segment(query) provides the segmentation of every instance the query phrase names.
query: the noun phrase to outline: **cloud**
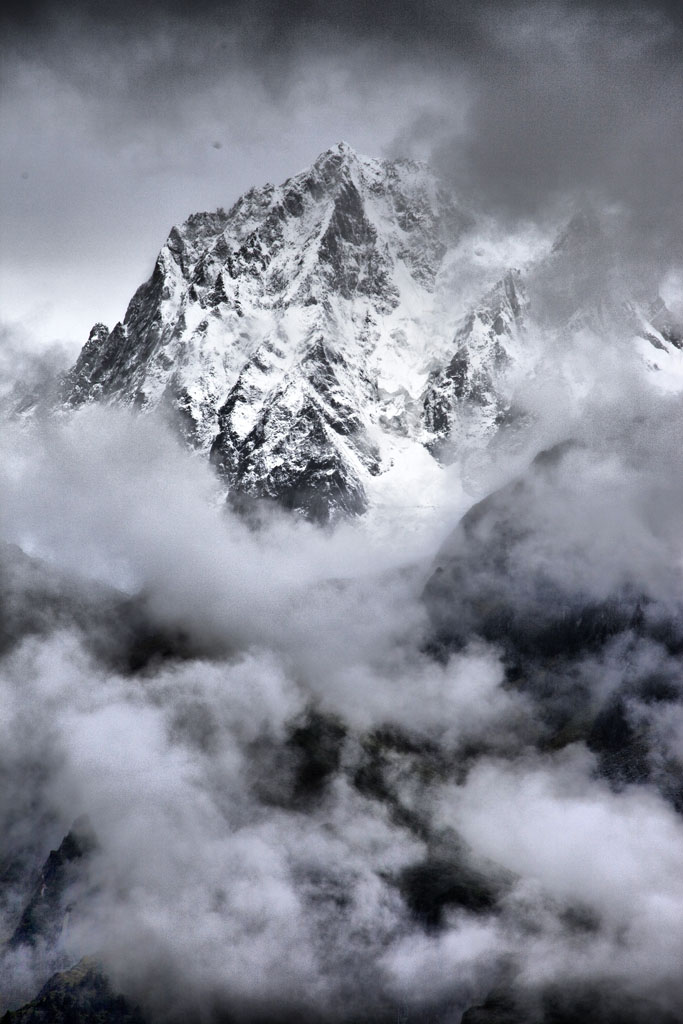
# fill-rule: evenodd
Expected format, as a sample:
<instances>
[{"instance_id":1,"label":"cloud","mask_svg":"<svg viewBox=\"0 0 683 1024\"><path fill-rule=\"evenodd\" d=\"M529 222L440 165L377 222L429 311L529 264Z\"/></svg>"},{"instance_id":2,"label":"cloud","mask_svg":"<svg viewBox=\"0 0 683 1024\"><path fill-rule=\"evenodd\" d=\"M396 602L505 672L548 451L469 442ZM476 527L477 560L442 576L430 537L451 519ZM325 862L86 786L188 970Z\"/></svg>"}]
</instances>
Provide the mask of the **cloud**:
<instances>
[{"instance_id":1,"label":"cloud","mask_svg":"<svg viewBox=\"0 0 683 1024\"><path fill-rule=\"evenodd\" d=\"M569 935L531 939L524 971L528 982L552 975L629 989L636 976L635 995L660 992L674 1009L683 997L674 964L683 937L679 932L683 891L680 887L682 846L680 818L650 792L634 790L616 794L592 778L592 766L579 749L555 758L505 765L482 761L470 775L462 790L443 794L442 819L458 829L475 850L510 869L528 885L535 884L561 904L590 907L599 917L600 926L578 949L570 950Z\"/></svg>"},{"instance_id":2,"label":"cloud","mask_svg":"<svg viewBox=\"0 0 683 1024\"><path fill-rule=\"evenodd\" d=\"M37 869L81 812L90 817L98 843L62 902L72 905L58 952L67 959L96 952L115 984L158 1020L300 1018L449 1019L501 989L539 1021L552 998L609 1020L665 1021L680 1011L681 830L680 413L674 401L643 384L609 329L583 332L570 353L540 328L529 343L548 346L539 374L516 395L520 410L535 423L529 444L511 430L470 481L481 497L496 489L443 546L444 512L418 536L379 536L362 521L327 532L276 514L256 533L226 512L217 480L156 421L113 409L91 408L3 428L0 670L2 929L11 935ZM453 268L454 286L468 293L499 258L501 232L517 225L504 262L542 245L549 222L586 196L617 223L616 263L655 268L675 302L679 292L681 87L679 6L608 3L367 5L313 4L150 4L144 8L39 4L7 8L7 125L22 141L7 160L15 192L13 270L32 305L76 288L88 308L117 289L127 299L166 227L193 206L226 204L243 187L295 171L341 135L363 148L430 155L464 198L489 212L486 245ZM33 995L54 965L55 951L38 946L1 958L2 987L15 1002ZM5 392L17 377L40 390L63 356L25 357L32 344L8 330L0 372ZM102 259L99 296L88 289L87 265ZM537 448L573 441L528 469ZM596 289L583 266L577 287ZM445 573L434 583L432 555Z\"/></svg>"},{"instance_id":3,"label":"cloud","mask_svg":"<svg viewBox=\"0 0 683 1024\"><path fill-rule=\"evenodd\" d=\"M472 587L483 571L501 594L520 607L532 597L534 574L554 580L568 599L608 599L626 578L652 595L645 636L626 625L599 645L564 650L551 671L527 654L515 679L502 638L482 636L475 616L465 646L436 659L429 651L431 620L420 596L426 575L423 540L412 550L376 536L361 522L327 532L277 516L256 533L222 510L216 482L153 418L98 407L7 431L3 464L3 537L30 550L35 560L3 551L14 641L2 657L2 830L10 860L21 865L2 907L8 933L27 895L30 871L63 836L74 817L87 812L99 843L66 899L74 905L60 946L65 957L98 954L114 983L160 1021L239 1011L248 1020L280 1009L343 1020L350 1007L363 1007L375 1018L462 1011L501 984L525 1005L554 991L613 992L616 1017L627 998L643 1003L642 1020L674 1012L681 995L673 950L679 940L681 829L673 808L681 672L656 623L677 607L677 436L670 402L651 391L649 419L633 421L641 399L610 414L600 404L580 423L580 443L532 473L530 486L503 489L488 507L517 525L522 553L511 579L472 550ZM624 729L637 729L651 772L638 782L614 772L611 749L590 722L622 700ZM32 994L55 963L47 949L4 957L5 988L16 1002ZM147 655L136 663L124 655L131 624L148 632ZM589 722L562 741L555 713ZM482 901L463 905L459 877ZM426 926L424 914L434 899L438 924Z\"/></svg>"},{"instance_id":4,"label":"cloud","mask_svg":"<svg viewBox=\"0 0 683 1024\"><path fill-rule=\"evenodd\" d=\"M476 84L464 133L442 148L437 162L451 173L452 180L479 192L482 205L513 216L534 217L559 204L593 197L604 204L620 204L628 229L620 244L632 257L640 251L664 261L681 259L679 237L683 196L672 168L680 159L675 124L683 90L680 64L658 52L672 40L665 28L639 34L630 23L597 24L594 17L577 22L571 18L554 26L530 26L518 58Z\"/></svg>"}]
</instances>

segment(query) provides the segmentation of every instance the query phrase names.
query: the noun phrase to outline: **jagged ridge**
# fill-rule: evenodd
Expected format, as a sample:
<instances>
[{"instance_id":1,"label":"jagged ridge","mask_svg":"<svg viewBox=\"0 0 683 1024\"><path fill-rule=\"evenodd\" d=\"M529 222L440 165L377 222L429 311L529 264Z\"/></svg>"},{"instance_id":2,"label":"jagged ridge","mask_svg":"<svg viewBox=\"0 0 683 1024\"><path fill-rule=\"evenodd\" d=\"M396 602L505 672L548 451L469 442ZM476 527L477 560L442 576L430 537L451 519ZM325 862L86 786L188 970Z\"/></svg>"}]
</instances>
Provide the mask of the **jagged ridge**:
<instances>
[{"instance_id":1,"label":"jagged ridge","mask_svg":"<svg viewBox=\"0 0 683 1024\"><path fill-rule=\"evenodd\" d=\"M531 342L530 324L536 316L547 335L585 331L605 332L607 321L646 343L645 357L654 369L681 349L683 333L661 301L634 302L626 286L608 277L609 255L598 216L583 211L569 223L545 258L532 267L508 271L459 322L448 311L448 265L465 232L474 223L423 164L366 159L342 142L319 157L312 167L282 184L251 189L228 211L194 215L168 235L149 280L137 290L122 321L111 331L97 323L77 362L64 381L63 398L70 407L96 400L125 403L143 409L163 408L170 413L188 441L209 456L237 504L268 498L320 521L366 510L372 484L409 445L425 446L436 460L449 461L461 447L485 445L510 411L515 380L543 359Z\"/></svg>"}]
</instances>

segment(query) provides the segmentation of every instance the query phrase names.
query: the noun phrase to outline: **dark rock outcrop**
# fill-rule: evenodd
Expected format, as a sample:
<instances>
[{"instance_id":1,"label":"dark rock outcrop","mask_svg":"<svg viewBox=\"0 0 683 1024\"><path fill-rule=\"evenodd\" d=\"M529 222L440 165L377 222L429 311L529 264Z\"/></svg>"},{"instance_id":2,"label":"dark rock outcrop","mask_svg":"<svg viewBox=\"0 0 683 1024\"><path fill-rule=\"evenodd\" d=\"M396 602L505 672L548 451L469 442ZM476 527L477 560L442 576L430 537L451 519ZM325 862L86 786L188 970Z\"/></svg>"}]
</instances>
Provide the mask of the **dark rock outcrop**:
<instances>
[{"instance_id":1,"label":"dark rock outcrop","mask_svg":"<svg viewBox=\"0 0 683 1024\"><path fill-rule=\"evenodd\" d=\"M13 1011L8 1011L0 1020L0 1024L144 1024L142 1014L127 1002L124 997L115 993L96 961L86 957L71 969L54 974L42 988L34 1000Z\"/></svg>"}]
</instances>

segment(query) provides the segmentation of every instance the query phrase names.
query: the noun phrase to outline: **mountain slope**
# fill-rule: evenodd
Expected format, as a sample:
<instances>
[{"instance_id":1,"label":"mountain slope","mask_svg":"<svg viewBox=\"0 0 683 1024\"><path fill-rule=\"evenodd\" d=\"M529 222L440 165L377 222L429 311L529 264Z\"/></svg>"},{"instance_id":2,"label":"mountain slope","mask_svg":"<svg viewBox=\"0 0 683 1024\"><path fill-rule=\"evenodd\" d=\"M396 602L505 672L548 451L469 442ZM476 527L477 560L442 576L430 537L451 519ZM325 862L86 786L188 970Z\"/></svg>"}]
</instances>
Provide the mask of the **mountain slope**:
<instances>
[{"instance_id":1,"label":"mountain slope","mask_svg":"<svg viewBox=\"0 0 683 1024\"><path fill-rule=\"evenodd\" d=\"M232 489L250 496L276 498L319 519L340 511L362 511L366 503L364 479L381 471L388 409L399 391L409 392L425 376L438 276L445 256L463 232L468 220L424 167L404 161L384 162L360 157L342 143L320 157L311 168L276 188L269 185L247 192L229 212L194 216L170 234L149 280L136 293L122 322L110 332L98 323L65 384L65 399L70 406L97 399L128 403L141 408L165 406L175 410L187 439L210 455ZM439 335L435 342L443 350L448 337Z\"/></svg>"},{"instance_id":2,"label":"mountain slope","mask_svg":"<svg viewBox=\"0 0 683 1024\"><path fill-rule=\"evenodd\" d=\"M111 331L98 323L63 385L63 400L71 407L98 400L167 411L189 443L210 457L236 505L269 498L320 521L365 511L372 498L374 482L410 451L427 449L434 461L433 472L471 447L482 449L511 414L515 385L526 376L556 371L556 351L571 349L574 338L592 332L596 344L615 331L641 345L643 360L673 388L683 379L681 330L657 295L635 302L632 289L614 270L614 257L600 217L584 210L561 232L550 252L527 267L482 278L481 299L463 313L452 295L454 258L467 235L476 236L476 225L422 164L362 158L343 142L320 156L311 168L279 185L251 189L227 212L196 214L170 233L149 280L136 291L123 320Z\"/></svg>"}]
</instances>

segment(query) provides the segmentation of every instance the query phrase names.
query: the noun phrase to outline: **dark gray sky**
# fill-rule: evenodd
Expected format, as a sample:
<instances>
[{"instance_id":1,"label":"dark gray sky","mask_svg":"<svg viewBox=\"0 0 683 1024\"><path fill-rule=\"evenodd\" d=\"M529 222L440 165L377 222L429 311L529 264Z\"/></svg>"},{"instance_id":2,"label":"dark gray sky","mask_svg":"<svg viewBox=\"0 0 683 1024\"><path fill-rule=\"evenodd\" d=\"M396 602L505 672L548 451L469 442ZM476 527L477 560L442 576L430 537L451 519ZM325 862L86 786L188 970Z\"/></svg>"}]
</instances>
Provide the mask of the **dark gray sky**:
<instances>
[{"instance_id":1,"label":"dark gray sky","mask_svg":"<svg viewBox=\"0 0 683 1024\"><path fill-rule=\"evenodd\" d=\"M582 194L623 206L639 248L661 260L663 269L681 259L683 173L683 6L678 2L635 3L604 0L535 2L408 0L376 4L359 1L245 2L56 3L7 4L3 15L2 148L2 305L4 318L43 342L59 339L77 350L95 319L113 324L148 271L170 226L192 211L230 204L246 187L296 172L341 138L370 155L412 155L431 159L469 202L479 202L506 219L544 218Z\"/></svg>"}]
</instances>

